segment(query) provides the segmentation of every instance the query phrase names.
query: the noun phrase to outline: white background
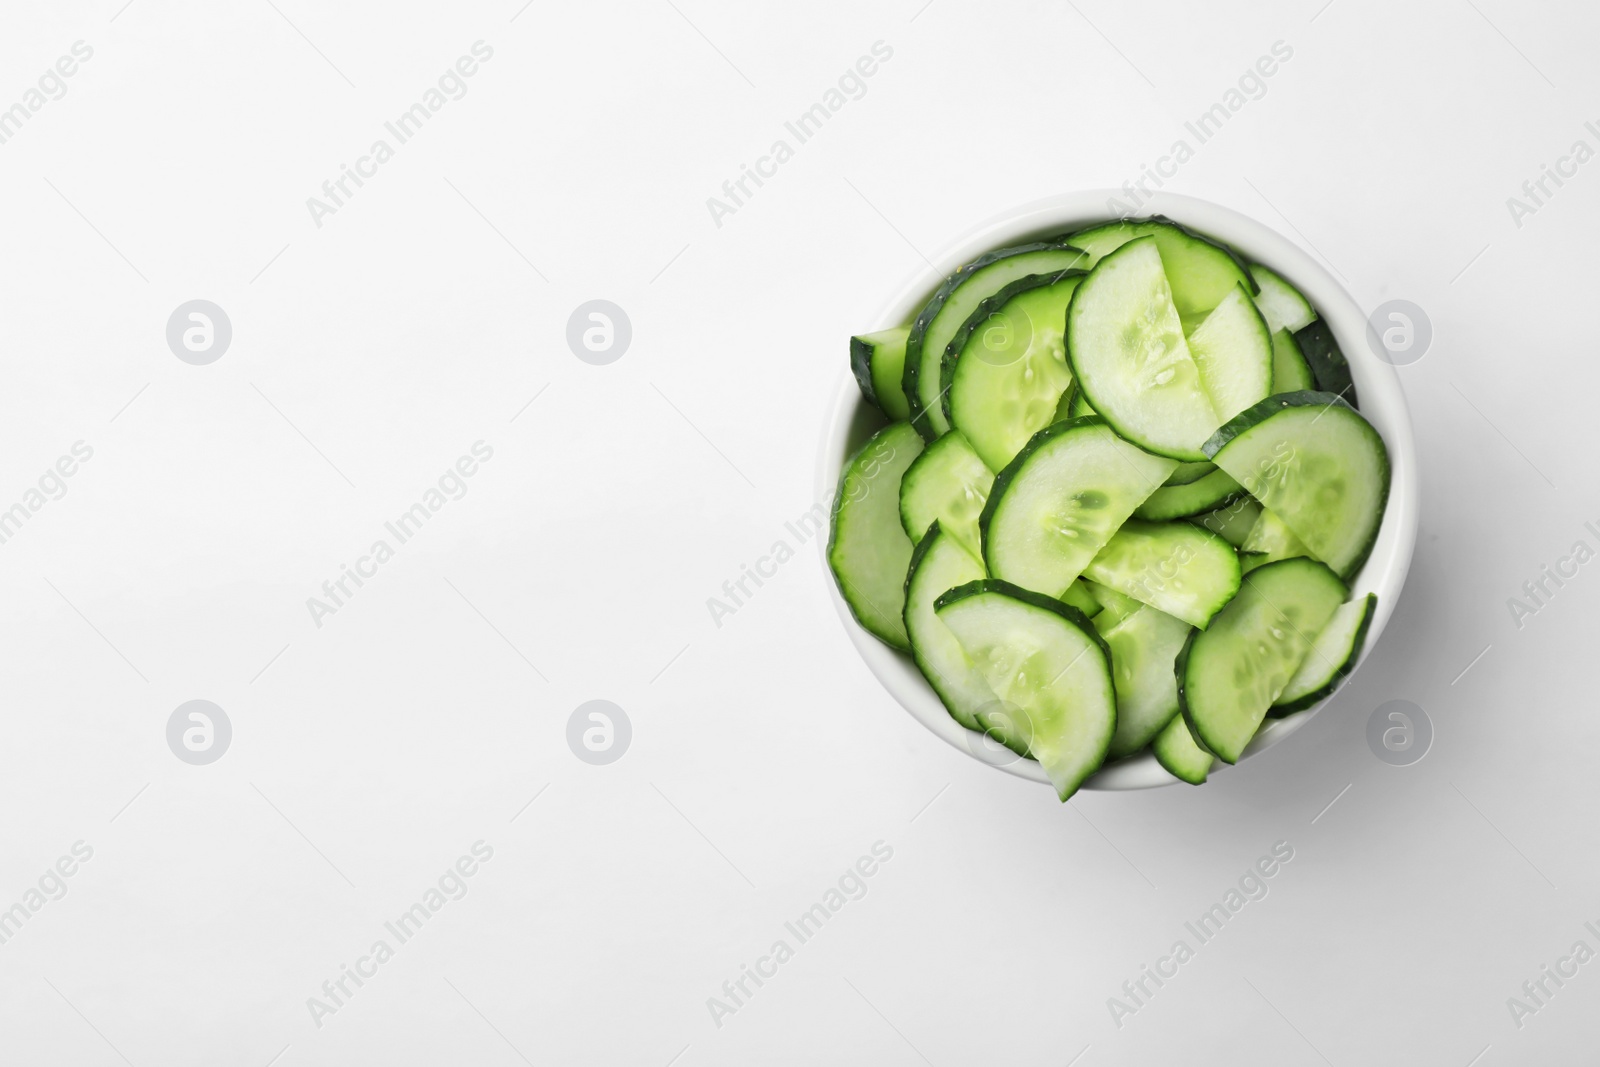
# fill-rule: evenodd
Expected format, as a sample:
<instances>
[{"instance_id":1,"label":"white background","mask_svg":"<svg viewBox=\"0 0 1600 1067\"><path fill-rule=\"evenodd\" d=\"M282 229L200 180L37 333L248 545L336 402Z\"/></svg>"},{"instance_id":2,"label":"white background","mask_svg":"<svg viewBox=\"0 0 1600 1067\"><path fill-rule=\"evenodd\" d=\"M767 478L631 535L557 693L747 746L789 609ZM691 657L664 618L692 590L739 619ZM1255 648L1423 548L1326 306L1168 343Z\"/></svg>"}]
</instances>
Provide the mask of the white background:
<instances>
[{"instance_id":1,"label":"white background","mask_svg":"<svg viewBox=\"0 0 1600 1067\"><path fill-rule=\"evenodd\" d=\"M1592 483L1594 235L1600 164L1591 164L1518 228L1504 202L1597 120L1593 13L1572 2L1042 3L588 4L314 5L303 0L100 0L6 12L0 34L1 108L82 39L94 56L0 151L5 223L0 265L0 509L14 503L79 439L95 455L0 551L4 741L0 748L0 908L11 906L79 839L95 853L0 951L0 1062L74 1064L963 1063L1574 1064L1600 1013L1600 963L1589 964L1519 1030L1505 1002L1600 920L1591 565L1518 630L1505 602L1600 518ZM718 629L704 603L810 508L819 436L854 333L911 270L977 221L1029 199L1133 178L1280 39L1294 56L1168 186L1251 214L1323 256L1365 308L1403 296L1431 315L1433 350L1401 373L1419 438L1424 520L1405 600L1361 675L1292 740L1201 787L1080 796L1068 804L945 746L898 708L861 664L834 613L813 544ZM1136 1015L1115 1026L1106 1003L1279 840L1296 858ZM305 603L480 439L495 456L344 608L315 627ZM408 145L318 229L305 204L481 38L495 54ZM704 204L881 39L894 58L743 207L717 227ZM307 1002L480 838L494 858L335 1014L314 1025ZM894 858L736 1014L715 1026L706 1005L880 839ZM1391 768L1367 749L1366 718L1391 698L1426 708L1437 737L1422 763ZM223 359L199 368L175 359L163 334L173 308L198 297L223 306L235 335ZM627 309L633 345L611 366L580 363L564 342L572 309L596 297ZM222 705L235 734L220 762L190 767L166 747L168 715L195 697ZM600 697L627 710L634 741L612 766L582 764L564 740L572 709Z\"/></svg>"}]
</instances>

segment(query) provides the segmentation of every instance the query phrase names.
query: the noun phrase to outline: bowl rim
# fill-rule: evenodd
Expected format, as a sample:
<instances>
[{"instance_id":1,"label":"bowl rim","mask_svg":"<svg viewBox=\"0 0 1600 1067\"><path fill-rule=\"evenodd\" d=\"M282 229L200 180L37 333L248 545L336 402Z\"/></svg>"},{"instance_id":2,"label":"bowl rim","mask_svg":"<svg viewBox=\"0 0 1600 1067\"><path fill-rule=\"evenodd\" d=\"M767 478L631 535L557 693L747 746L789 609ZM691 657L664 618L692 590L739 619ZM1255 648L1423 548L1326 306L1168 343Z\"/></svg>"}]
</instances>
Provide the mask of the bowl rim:
<instances>
[{"instance_id":1,"label":"bowl rim","mask_svg":"<svg viewBox=\"0 0 1600 1067\"><path fill-rule=\"evenodd\" d=\"M1276 745L1298 730L1346 685L1377 645L1403 588L1415 546L1419 506L1415 449L1410 417L1396 369L1369 349L1367 318L1343 285L1314 257L1284 235L1250 216L1207 200L1161 190L1143 199L1136 214L1113 210L1126 193L1112 188L1067 192L1023 204L983 220L952 241L927 266L913 270L867 321L862 333L910 321L946 276L986 251L1075 231L1122 217L1137 219L1160 215L1224 243L1246 259L1279 273L1306 296L1332 331L1348 361L1363 415L1377 428L1389 451L1391 478L1387 509L1370 557L1350 583L1352 597L1377 592L1379 601L1356 667L1328 697L1309 708L1266 723L1246 749L1241 761ZM911 716L946 742L986 764L1032 781L1048 782L1041 767L1033 760L1014 756L954 721L909 656L889 647L856 623L830 572L825 579L834 607L857 651L878 680ZM830 504L846 460L861 443L862 426L887 422L866 402L847 366L840 371L819 449L815 498ZM1083 783L1085 790L1150 789L1179 782L1146 751L1102 768ZM818 553L827 572L825 548ZM1218 763L1213 775L1229 767Z\"/></svg>"}]
</instances>

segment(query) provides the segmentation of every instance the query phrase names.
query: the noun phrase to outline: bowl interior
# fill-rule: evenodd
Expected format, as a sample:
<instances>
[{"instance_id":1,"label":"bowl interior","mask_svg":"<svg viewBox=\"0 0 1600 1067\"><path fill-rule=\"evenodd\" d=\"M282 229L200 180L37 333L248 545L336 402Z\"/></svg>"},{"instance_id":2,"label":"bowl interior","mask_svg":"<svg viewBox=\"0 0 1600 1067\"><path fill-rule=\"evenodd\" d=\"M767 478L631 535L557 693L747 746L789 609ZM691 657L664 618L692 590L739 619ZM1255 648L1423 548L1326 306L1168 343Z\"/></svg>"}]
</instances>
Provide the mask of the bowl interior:
<instances>
[{"instance_id":1,"label":"bowl interior","mask_svg":"<svg viewBox=\"0 0 1600 1067\"><path fill-rule=\"evenodd\" d=\"M1297 245L1261 223L1216 204L1176 194L1160 193L1140 207L1140 216L1160 214L1229 245L1248 260L1274 269L1302 292L1328 324L1348 360L1361 411L1383 437L1391 458L1391 484L1387 510L1370 558L1351 583L1352 595L1377 593L1377 605L1361 659L1365 659L1380 638L1403 585L1415 542L1418 500L1413 437L1409 417L1395 370L1368 349L1366 316L1329 272ZM985 251L1065 233L1117 217L1110 204L1117 191L1099 190L1067 194L1026 205L980 224L907 280L859 329L867 332L909 322L947 275ZM1017 756L955 723L909 657L884 645L855 622L829 574L827 583L847 632L870 669L906 710L941 738L985 762L1032 781L1047 781L1038 763ZM817 499L830 499L846 459L886 422L862 397L851 374L844 369L834 399L817 469ZM1177 782L1147 751L1106 766L1086 781L1084 788L1115 790L1153 787ZM1327 701L1265 725L1245 751L1247 759L1289 737Z\"/></svg>"}]
</instances>

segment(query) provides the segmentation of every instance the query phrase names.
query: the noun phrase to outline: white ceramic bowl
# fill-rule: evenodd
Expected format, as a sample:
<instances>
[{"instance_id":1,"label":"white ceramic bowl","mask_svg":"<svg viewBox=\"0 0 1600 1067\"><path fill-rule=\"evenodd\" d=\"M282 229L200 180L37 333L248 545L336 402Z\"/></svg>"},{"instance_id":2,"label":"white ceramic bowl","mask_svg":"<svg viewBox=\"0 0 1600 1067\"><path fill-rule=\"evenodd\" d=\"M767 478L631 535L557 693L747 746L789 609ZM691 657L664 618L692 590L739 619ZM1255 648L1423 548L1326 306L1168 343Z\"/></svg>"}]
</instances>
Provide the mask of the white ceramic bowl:
<instances>
[{"instance_id":1,"label":"white ceramic bowl","mask_svg":"<svg viewBox=\"0 0 1600 1067\"><path fill-rule=\"evenodd\" d=\"M1409 416L1394 368L1369 350L1365 315L1341 285L1315 259L1276 231L1228 208L1186 196L1160 193L1141 207L1141 214L1161 214L1229 245L1247 259L1271 267L1300 289L1330 326L1348 360L1362 414L1379 430L1389 450L1392 472L1388 507L1371 556L1351 584L1354 595L1376 592L1378 600L1362 659L1377 644L1396 603L1412 558L1419 506L1414 444ZM863 333L910 321L947 275L984 252L1075 230L1111 217L1106 205L1116 190L1092 190L1065 194L1016 208L976 227L936 257L933 268L919 271L857 329ZM1048 781L1035 761L995 755L993 745L954 722L909 656L888 648L855 622L829 574L828 585L844 627L870 669L909 713L941 738L988 764L1036 782ZM841 375L823 441L817 477L817 499L830 500L845 461L885 420L865 401L847 367ZM1111 790L1146 788L1177 782L1147 753L1105 767L1086 781L1085 788ZM1278 720L1270 720L1243 754L1250 758L1288 737L1321 708L1321 704Z\"/></svg>"}]
</instances>

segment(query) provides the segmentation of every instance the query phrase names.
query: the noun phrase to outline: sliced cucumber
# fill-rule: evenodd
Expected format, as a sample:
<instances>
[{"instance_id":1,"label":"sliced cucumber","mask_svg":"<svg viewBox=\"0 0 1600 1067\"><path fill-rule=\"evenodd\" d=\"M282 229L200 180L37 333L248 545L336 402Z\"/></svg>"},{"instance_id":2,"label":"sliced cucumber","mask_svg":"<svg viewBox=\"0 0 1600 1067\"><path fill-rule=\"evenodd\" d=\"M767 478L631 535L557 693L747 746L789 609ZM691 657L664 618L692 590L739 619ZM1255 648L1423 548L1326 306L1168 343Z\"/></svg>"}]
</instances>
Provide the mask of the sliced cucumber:
<instances>
[{"instance_id":1,"label":"sliced cucumber","mask_svg":"<svg viewBox=\"0 0 1600 1067\"><path fill-rule=\"evenodd\" d=\"M1202 629L1240 588L1239 561L1231 545L1218 536L1187 522L1154 523L1130 518L1083 570L1087 578Z\"/></svg>"},{"instance_id":2,"label":"sliced cucumber","mask_svg":"<svg viewBox=\"0 0 1600 1067\"><path fill-rule=\"evenodd\" d=\"M951 425L963 432L986 464L997 471L1009 463L1036 431L1051 423L1072 380L1065 356L1064 337L1066 308L1084 272L1071 271L1049 275L1031 275L1013 282L978 307L946 349L942 365L945 414Z\"/></svg>"},{"instance_id":3,"label":"sliced cucumber","mask_svg":"<svg viewBox=\"0 0 1600 1067\"><path fill-rule=\"evenodd\" d=\"M1180 713L1174 665L1191 629L1188 624L1152 607L1143 607L1101 633L1110 651L1117 702L1117 723L1107 754L1108 761L1122 758L1144 747Z\"/></svg>"},{"instance_id":4,"label":"sliced cucumber","mask_svg":"<svg viewBox=\"0 0 1600 1067\"><path fill-rule=\"evenodd\" d=\"M1196 481L1181 485L1166 486L1155 491L1134 513L1137 518L1158 521L1192 516L1215 509L1244 492L1239 483L1224 471L1216 470Z\"/></svg>"},{"instance_id":5,"label":"sliced cucumber","mask_svg":"<svg viewBox=\"0 0 1600 1067\"><path fill-rule=\"evenodd\" d=\"M1076 391L1074 387L1070 386L1059 399L1056 410L1052 418L1051 423L1065 421L1073 417L1072 409Z\"/></svg>"},{"instance_id":6,"label":"sliced cucumber","mask_svg":"<svg viewBox=\"0 0 1600 1067\"><path fill-rule=\"evenodd\" d=\"M1342 604L1314 639L1310 652L1277 699L1269 714L1280 716L1310 707L1332 694L1342 679L1353 671L1361 653L1376 607L1376 593Z\"/></svg>"},{"instance_id":7,"label":"sliced cucumber","mask_svg":"<svg viewBox=\"0 0 1600 1067\"><path fill-rule=\"evenodd\" d=\"M902 386L908 400L913 424L929 440L948 431L950 425L944 413L941 395L941 363L946 347L981 303L1015 280L1028 275L1049 274L1085 266L1081 251L1058 242L1040 242L993 251L964 266L943 283L912 323L907 341Z\"/></svg>"},{"instance_id":8,"label":"sliced cucumber","mask_svg":"<svg viewBox=\"0 0 1600 1067\"><path fill-rule=\"evenodd\" d=\"M1181 713L1173 719L1156 737L1152 743L1152 751L1161 766L1180 780L1195 785L1204 784L1216 758L1197 743Z\"/></svg>"},{"instance_id":9,"label":"sliced cucumber","mask_svg":"<svg viewBox=\"0 0 1600 1067\"><path fill-rule=\"evenodd\" d=\"M1129 516L1173 470L1173 461L1153 456L1118 438L1102 419L1092 417L1056 423L1038 432L1019 455L997 476L980 521L984 560L991 575L1052 597L1061 596Z\"/></svg>"},{"instance_id":10,"label":"sliced cucumber","mask_svg":"<svg viewBox=\"0 0 1600 1067\"><path fill-rule=\"evenodd\" d=\"M1163 483L1167 486L1185 485L1196 481L1215 471L1215 465L1206 460L1197 462L1180 462L1172 475Z\"/></svg>"},{"instance_id":11,"label":"sliced cucumber","mask_svg":"<svg viewBox=\"0 0 1600 1067\"><path fill-rule=\"evenodd\" d=\"M1294 338L1315 379L1317 390L1338 395L1353 407L1359 407L1356 391L1351 376L1348 362L1325 320L1319 320L1293 333Z\"/></svg>"},{"instance_id":12,"label":"sliced cucumber","mask_svg":"<svg viewBox=\"0 0 1600 1067\"><path fill-rule=\"evenodd\" d=\"M1302 329L1317 319L1317 313L1303 295L1275 272L1259 264L1252 264L1249 270L1259 289L1255 301L1272 333L1285 329L1291 332Z\"/></svg>"},{"instance_id":13,"label":"sliced cucumber","mask_svg":"<svg viewBox=\"0 0 1600 1067\"><path fill-rule=\"evenodd\" d=\"M903 621L904 581L913 548L899 521L899 485L902 475L925 447L921 437L909 423L893 423L877 433L846 463L833 504L828 552L828 560L843 598L860 625L894 648L909 651L909 641Z\"/></svg>"},{"instance_id":14,"label":"sliced cucumber","mask_svg":"<svg viewBox=\"0 0 1600 1067\"><path fill-rule=\"evenodd\" d=\"M1313 555L1294 533L1270 510L1262 509L1256 522L1251 529L1240 547L1241 554L1251 557L1250 568L1283 559Z\"/></svg>"},{"instance_id":15,"label":"sliced cucumber","mask_svg":"<svg viewBox=\"0 0 1600 1067\"><path fill-rule=\"evenodd\" d=\"M935 522L925 531L914 551L906 580L904 622L915 662L953 718L965 728L982 732L977 715L996 700L995 695L956 637L935 615L935 600L950 589L986 577L982 564L952 535Z\"/></svg>"},{"instance_id":16,"label":"sliced cucumber","mask_svg":"<svg viewBox=\"0 0 1600 1067\"><path fill-rule=\"evenodd\" d=\"M1350 368L1332 332L1296 286L1266 266L1248 265L1226 246L1159 217L1110 222L982 255L946 278L909 324L851 337L851 366L864 398L892 421L846 462L833 507L827 558L855 620L890 646L908 651L955 721L1039 762L1064 801L1103 763L1150 749L1162 766L1185 782L1203 783L1218 761L1237 762L1267 717L1293 714L1327 698L1355 667L1376 609L1373 595L1347 602L1347 581L1363 567L1383 523L1391 475L1385 441L1356 411Z\"/></svg>"},{"instance_id":17,"label":"sliced cucumber","mask_svg":"<svg viewBox=\"0 0 1600 1067\"><path fill-rule=\"evenodd\" d=\"M1189 520L1222 537L1237 549L1243 545L1261 512L1260 505L1251 497L1244 495L1217 510L1193 517Z\"/></svg>"},{"instance_id":18,"label":"sliced cucumber","mask_svg":"<svg viewBox=\"0 0 1600 1067\"><path fill-rule=\"evenodd\" d=\"M1235 286L1242 284L1252 295L1256 290L1256 284L1245 267L1230 250L1169 220L1157 219L1113 222L1071 235L1066 240L1086 252L1091 260L1083 266L1088 267L1136 238L1149 236L1155 238L1178 312L1186 319L1201 317L1217 306Z\"/></svg>"},{"instance_id":19,"label":"sliced cucumber","mask_svg":"<svg viewBox=\"0 0 1600 1067\"><path fill-rule=\"evenodd\" d=\"M850 343L852 370L864 397L892 420L901 421L909 418L909 405L902 387L905 350L909 327L897 327L886 330L852 337Z\"/></svg>"},{"instance_id":20,"label":"sliced cucumber","mask_svg":"<svg viewBox=\"0 0 1600 1067\"><path fill-rule=\"evenodd\" d=\"M1095 617L1096 626L1102 630L1111 627L1144 608L1142 603L1115 590L1088 579L1080 579L1074 584L1081 585L1102 607L1101 614Z\"/></svg>"},{"instance_id":21,"label":"sliced cucumber","mask_svg":"<svg viewBox=\"0 0 1600 1067\"><path fill-rule=\"evenodd\" d=\"M1011 702L997 698L979 714L980 730L989 739L998 743L1023 758L1033 758L1030 748L1032 730L1031 721L1026 713L1019 707Z\"/></svg>"},{"instance_id":22,"label":"sliced cucumber","mask_svg":"<svg viewBox=\"0 0 1600 1067\"><path fill-rule=\"evenodd\" d=\"M1067 316L1068 356L1078 387L1093 407L1120 435L1151 452L1193 462L1210 458L1201 449L1220 422L1190 353L1154 236L1134 239L1101 260L1076 291Z\"/></svg>"},{"instance_id":23,"label":"sliced cucumber","mask_svg":"<svg viewBox=\"0 0 1600 1067\"><path fill-rule=\"evenodd\" d=\"M1059 599L1083 613L1087 618L1094 619L1102 613L1103 607L1099 601L1089 590L1084 579L1076 579Z\"/></svg>"},{"instance_id":24,"label":"sliced cucumber","mask_svg":"<svg viewBox=\"0 0 1600 1067\"><path fill-rule=\"evenodd\" d=\"M1199 370L1202 384L1220 421L1224 421L1272 393L1273 360L1271 336L1264 321L1242 285L1234 289L1188 336L1191 357Z\"/></svg>"},{"instance_id":25,"label":"sliced cucumber","mask_svg":"<svg viewBox=\"0 0 1600 1067\"><path fill-rule=\"evenodd\" d=\"M1278 393L1311 390L1316 388L1314 377L1292 334L1286 330L1279 330L1273 334L1273 379L1271 393Z\"/></svg>"},{"instance_id":26,"label":"sliced cucumber","mask_svg":"<svg viewBox=\"0 0 1600 1067\"><path fill-rule=\"evenodd\" d=\"M1316 557L1347 578L1358 571L1372 549L1385 509L1390 481L1389 458L1381 436L1359 413L1330 393L1300 392L1271 396L1223 426L1205 446L1216 464L1240 482L1265 508L1275 513Z\"/></svg>"},{"instance_id":27,"label":"sliced cucumber","mask_svg":"<svg viewBox=\"0 0 1600 1067\"><path fill-rule=\"evenodd\" d=\"M1299 557L1268 564L1247 575L1237 596L1215 617L1210 627L1191 636L1176 665L1183 716L1199 742L1226 763L1235 764L1267 714L1310 651L1313 636L1322 629L1348 594L1347 587L1330 568L1313 560Z\"/></svg>"},{"instance_id":28,"label":"sliced cucumber","mask_svg":"<svg viewBox=\"0 0 1600 1067\"><path fill-rule=\"evenodd\" d=\"M901 480L899 504L902 527L915 545L935 520L975 556L982 557L978 520L988 497L994 476L961 434L953 431L929 444L905 472Z\"/></svg>"},{"instance_id":29,"label":"sliced cucumber","mask_svg":"<svg viewBox=\"0 0 1600 1067\"><path fill-rule=\"evenodd\" d=\"M1103 761L1116 725L1116 699L1108 649L1087 619L1078 611L1054 599L991 579L963 585L941 596L935 605L938 618L953 632L975 662L999 700L1019 708L1025 714L1029 753L1039 762L1064 802Z\"/></svg>"}]
</instances>

